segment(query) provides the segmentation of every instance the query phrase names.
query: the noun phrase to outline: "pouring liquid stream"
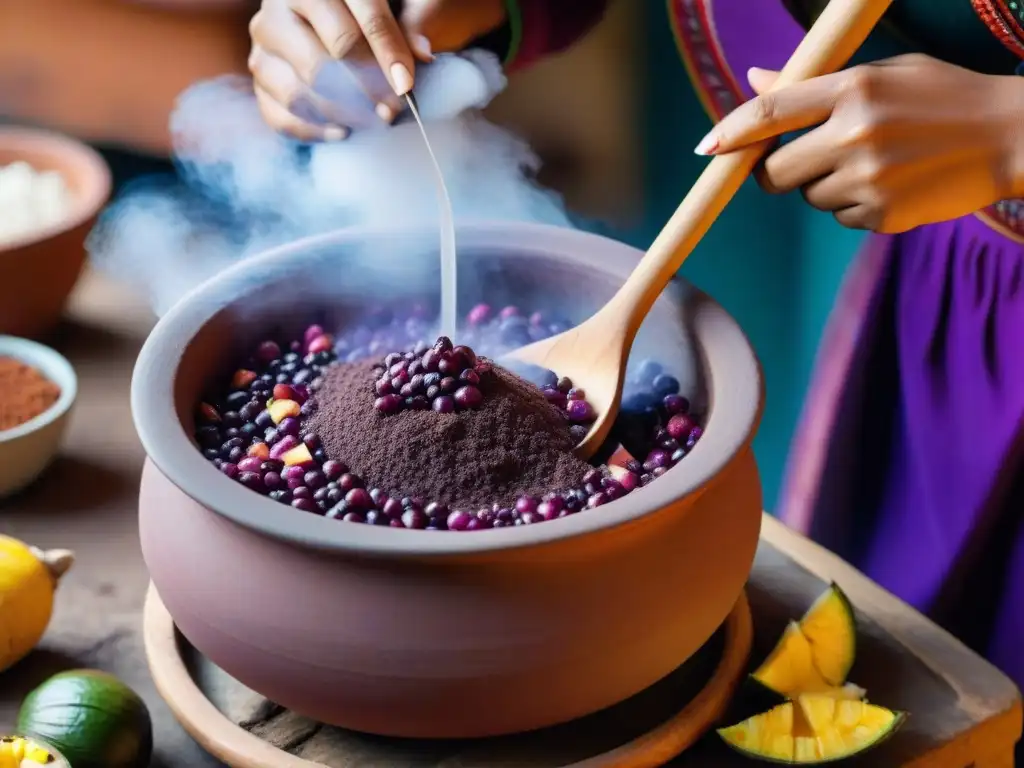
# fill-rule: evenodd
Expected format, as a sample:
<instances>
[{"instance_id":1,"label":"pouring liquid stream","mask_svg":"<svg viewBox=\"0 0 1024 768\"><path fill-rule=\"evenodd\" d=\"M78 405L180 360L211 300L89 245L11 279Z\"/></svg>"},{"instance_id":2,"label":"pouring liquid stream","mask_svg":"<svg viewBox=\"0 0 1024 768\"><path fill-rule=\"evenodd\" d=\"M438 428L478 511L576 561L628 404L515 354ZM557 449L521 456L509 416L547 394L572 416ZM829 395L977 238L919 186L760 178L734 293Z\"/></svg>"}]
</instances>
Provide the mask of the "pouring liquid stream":
<instances>
[{"instance_id":1,"label":"pouring liquid stream","mask_svg":"<svg viewBox=\"0 0 1024 768\"><path fill-rule=\"evenodd\" d=\"M433 167L440 208L440 274L441 278L440 293L440 334L454 339L457 319L457 263L456 259L454 217L450 198L441 168L430 142L415 99L410 92L406 97L407 104L419 128Z\"/></svg>"}]
</instances>

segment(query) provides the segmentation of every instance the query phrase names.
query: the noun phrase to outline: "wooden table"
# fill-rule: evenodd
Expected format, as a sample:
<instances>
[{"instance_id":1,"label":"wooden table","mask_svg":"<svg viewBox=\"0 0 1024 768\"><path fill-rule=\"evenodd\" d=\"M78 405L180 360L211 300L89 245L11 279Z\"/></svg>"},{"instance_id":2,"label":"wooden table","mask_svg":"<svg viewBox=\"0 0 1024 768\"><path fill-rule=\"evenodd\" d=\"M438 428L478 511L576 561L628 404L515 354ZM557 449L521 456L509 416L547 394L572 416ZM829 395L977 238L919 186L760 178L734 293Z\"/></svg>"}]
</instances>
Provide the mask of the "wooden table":
<instances>
[{"instance_id":1,"label":"wooden table","mask_svg":"<svg viewBox=\"0 0 1024 768\"><path fill-rule=\"evenodd\" d=\"M80 395L63 454L40 484L0 507L0 531L45 547L67 546L76 550L79 559L59 591L54 620L40 648L25 661L0 676L0 732L12 727L21 698L34 686L58 670L82 666L99 667L119 675L145 698L153 715L157 743L153 765L162 768L205 768L220 764L200 750L180 728L156 692L149 677L141 643L140 615L148 581L137 538L136 501L143 454L131 423L128 398L130 373L138 350L153 320L141 302L90 272L82 281L69 313L69 320L53 342L69 356L80 377ZM834 556L766 517L750 592L761 651L775 639L787 620L797 617L826 581L840 582L861 614L861 651L853 678L879 702L913 701L912 716L898 749L868 754L857 765L968 768L1007 768L1013 765L1013 745L1021 733L1021 702L1016 686L964 646ZM706 765L725 768L718 759Z\"/></svg>"}]
</instances>

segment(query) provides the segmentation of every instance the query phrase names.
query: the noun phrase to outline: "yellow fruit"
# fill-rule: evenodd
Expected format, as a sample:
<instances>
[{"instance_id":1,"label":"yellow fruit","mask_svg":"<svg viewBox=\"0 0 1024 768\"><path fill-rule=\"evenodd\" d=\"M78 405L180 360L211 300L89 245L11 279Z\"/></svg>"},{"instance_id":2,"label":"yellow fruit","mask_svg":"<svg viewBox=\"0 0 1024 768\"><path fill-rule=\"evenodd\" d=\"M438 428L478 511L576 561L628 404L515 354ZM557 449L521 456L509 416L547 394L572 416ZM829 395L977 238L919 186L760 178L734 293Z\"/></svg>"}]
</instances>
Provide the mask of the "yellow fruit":
<instances>
[{"instance_id":1,"label":"yellow fruit","mask_svg":"<svg viewBox=\"0 0 1024 768\"><path fill-rule=\"evenodd\" d=\"M0 535L0 671L8 668L28 654L40 640L48 625L52 613L54 592L60 578L73 564L73 554L67 550L55 550L44 552L10 537Z\"/></svg>"},{"instance_id":2,"label":"yellow fruit","mask_svg":"<svg viewBox=\"0 0 1024 768\"><path fill-rule=\"evenodd\" d=\"M801 693L825 692L832 688L819 672L813 661L813 648L797 623L791 622L773 651L765 661L753 674L754 679L771 690L787 698L793 698Z\"/></svg>"},{"instance_id":3,"label":"yellow fruit","mask_svg":"<svg viewBox=\"0 0 1024 768\"><path fill-rule=\"evenodd\" d=\"M845 681L854 661L856 650L856 628L852 606L841 590L834 583L814 604L799 623L792 622L768 658L753 675L757 681L786 698L793 698L802 693L823 693L838 699L859 699L864 697L863 690Z\"/></svg>"},{"instance_id":4,"label":"yellow fruit","mask_svg":"<svg viewBox=\"0 0 1024 768\"><path fill-rule=\"evenodd\" d=\"M59 754L51 749L45 748L33 740L22 737L2 737L0 741L0 768L35 768L39 766L48 766L52 768L67 768L68 764Z\"/></svg>"},{"instance_id":5,"label":"yellow fruit","mask_svg":"<svg viewBox=\"0 0 1024 768\"><path fill-rule=\"evenodd\" d=\"M838 700L831 696L810 694L799 696L795 702L787 702L733 726L718 731L721 738L731 747L749 757L787 764L817 764L849 758L876 746L896 731L905 719L904 715L862 701Z\"/></svg>"},{"instance_id":6,"label":"yellow fruit","mask_svg":"<svg viewBox=\"0 0 1024 768\"><path fill-rule=\"evenodd\" d=\"M856 653L856 626L853 608L846 596L837 585L833 585L816 601L801 620L799 626L811 647L813 661L821 676L832 686L841 686L846 680L854 661Z\"/></svg>"}]
</instances>

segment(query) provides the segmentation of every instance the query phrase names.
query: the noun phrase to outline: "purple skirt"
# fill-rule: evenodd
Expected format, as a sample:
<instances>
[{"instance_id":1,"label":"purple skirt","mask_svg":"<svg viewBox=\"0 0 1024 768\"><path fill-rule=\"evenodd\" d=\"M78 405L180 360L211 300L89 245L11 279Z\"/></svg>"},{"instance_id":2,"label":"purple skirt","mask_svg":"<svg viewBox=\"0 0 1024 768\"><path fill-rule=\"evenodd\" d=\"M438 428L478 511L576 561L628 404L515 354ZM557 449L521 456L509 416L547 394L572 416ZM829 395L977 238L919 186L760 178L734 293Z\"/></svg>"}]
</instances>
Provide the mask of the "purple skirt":
<instances>
[{"instance_id":1,"label":"purple skirt","mask_svg":"<svg viewBox=\"0 0 1024 768\"><path fill-rule=\"evenodd\" d=\"M1024 201L1010 201L975 215L896 236L872 236L848 274L822 341L811 387L792 450L778 514L785 522L842 555L876 581L952 631L1024 686L1024 515ZM780 68L802 35L778 0L669 0L680 49L707 108L717 118L750 96L744 74L749 66Z\"/></svg>"}]
</instances>

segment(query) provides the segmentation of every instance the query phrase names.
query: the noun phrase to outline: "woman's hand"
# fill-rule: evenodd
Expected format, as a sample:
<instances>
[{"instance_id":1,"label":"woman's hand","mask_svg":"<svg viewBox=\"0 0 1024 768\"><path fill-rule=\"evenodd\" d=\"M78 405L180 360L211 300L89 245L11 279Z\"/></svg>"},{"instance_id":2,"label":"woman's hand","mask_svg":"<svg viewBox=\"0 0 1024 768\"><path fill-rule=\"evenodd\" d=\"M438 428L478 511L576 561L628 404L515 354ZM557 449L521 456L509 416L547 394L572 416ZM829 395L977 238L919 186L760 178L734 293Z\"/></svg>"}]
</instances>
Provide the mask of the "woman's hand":
<instances>
[{"instance_id":1,"label":"woman's hand","mask_svg":"<svg viewBox=\"0 0 1024 768\"><path fill-rule=\"evenodd\" d=\"M972 213L999 200L1024 195L1024 78L981 75L922 55L907 55L855 68L768 92L778 73L752 69L747 77L759 96L730 113L697 147L697 154L718 154L814 126L812 130L771 152L757 172L758 182L769 192L783 193L798 189L813 207L833 213L838 221L848 227L891 233Z\"/></svg>"},{"instance_id":2,"label":"woman's hand","mask_svg":"<svg viewBox=\"0 0 1024 768\"><path fill-rule=\"evenodd\" d=\"M339 140L349 133L336 107L316 92L316 77L325 64L337 59L354 65L352 69L381 119L390 123L401 109L400 97L413 88L416 61L431 61L433 51L456 51L502 24L506 18L504 0L405 0L401 17L396 19L389 8L388 0L265 0L250 24L252 47L249 64L260 109L267 122L276 129L306 141Z\"/></svg>"}]
</instances>

